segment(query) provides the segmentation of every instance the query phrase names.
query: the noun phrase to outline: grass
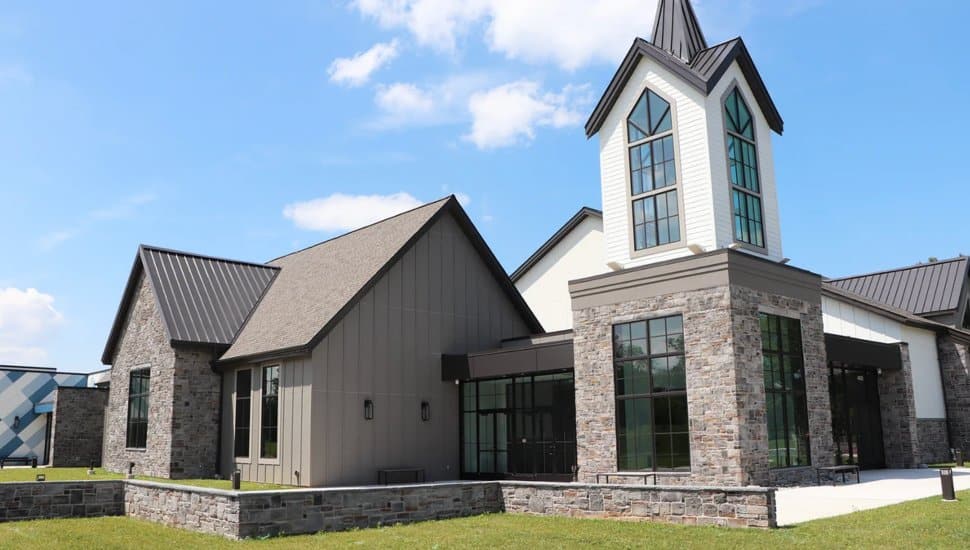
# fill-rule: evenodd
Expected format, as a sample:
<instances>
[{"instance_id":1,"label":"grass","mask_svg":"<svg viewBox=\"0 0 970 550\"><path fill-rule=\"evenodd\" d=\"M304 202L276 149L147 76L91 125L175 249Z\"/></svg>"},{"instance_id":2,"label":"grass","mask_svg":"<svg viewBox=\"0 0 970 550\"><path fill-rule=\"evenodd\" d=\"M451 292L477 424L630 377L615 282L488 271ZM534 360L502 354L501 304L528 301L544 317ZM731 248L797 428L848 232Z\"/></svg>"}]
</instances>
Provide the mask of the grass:
<instances>
[{"instance_id":1,"label":"grass","mask_svg":"<svg viewBox=\"0 0 970 550\"><path fill-rule=\"evenodd\" d=\"M125 475L108 472L98 467L93 475L88 475L87 468L8 468L0 469L0 482L14 482L35 481L38 474L44 474L47 481L107 480L116 479L123 479ZM231 490L231 480L200 479L173 480L143 476L136 476L135 479L165 483L217 489ZM286 489L290 487L279 485L248 482L242 482L240 489L244 491Z\"/></svg>"},{"instance_id":2,"label":"grass","mask_svg":"<svg viewBox=\"0 0 970 550\"><path fill-rule=\"evenodd\" d=\"M255 549L268 550L283 548L341 548L350 547L420 549L425 548L575 548L584 547L637 548L649 546L659 548L768 548L775 550L788 547L815 548L966 548L970 539L970 490L958 494L963 500L958 503L943 503L936 497L770 531L678 526L620 521L541 517L501 514L414 524L404 526L238 542L166 527L128 518L49 520L0 524L0 549L63 548L138 548L142 550L157 548Z\"/></svg>"}]
</instances>

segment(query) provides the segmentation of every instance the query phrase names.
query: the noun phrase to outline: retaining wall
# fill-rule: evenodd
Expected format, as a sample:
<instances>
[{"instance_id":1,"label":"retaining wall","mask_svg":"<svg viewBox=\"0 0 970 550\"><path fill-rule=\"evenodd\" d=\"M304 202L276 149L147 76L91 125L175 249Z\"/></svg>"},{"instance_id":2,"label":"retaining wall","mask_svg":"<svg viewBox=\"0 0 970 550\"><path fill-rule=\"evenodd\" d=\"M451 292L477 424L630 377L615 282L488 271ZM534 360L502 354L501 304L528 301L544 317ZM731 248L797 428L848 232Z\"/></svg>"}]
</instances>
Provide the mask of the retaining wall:
<instances>
[{"instance_id":1,"label":"retaining wall","mask_svg":"<svg viewBox=\"0 0 970 550\"><path fill-rule=\"evenodd\" d=\"M0 521L50 518L125 515L170 526L234 539L272 535L288 535L364 528L503 512L555 516L619 518L669 523L764 528L775 527L774 488L671 487L490 481L484 482L449 482L412 485L236 492L134 480L85 482L51 482L0 484Z\"/></svg>"},{"instance_id":2,"label":"retaining wall","mask_svg":"<svg viewBox=\"0 0 970 550\"><path fill-rule=\"evenodd\" d=\"M124 514L124 504L125 482L121 480L99 481L4 483L0 483L0 522L43 519L116 516Z\"/></svg>"}]
</instances>

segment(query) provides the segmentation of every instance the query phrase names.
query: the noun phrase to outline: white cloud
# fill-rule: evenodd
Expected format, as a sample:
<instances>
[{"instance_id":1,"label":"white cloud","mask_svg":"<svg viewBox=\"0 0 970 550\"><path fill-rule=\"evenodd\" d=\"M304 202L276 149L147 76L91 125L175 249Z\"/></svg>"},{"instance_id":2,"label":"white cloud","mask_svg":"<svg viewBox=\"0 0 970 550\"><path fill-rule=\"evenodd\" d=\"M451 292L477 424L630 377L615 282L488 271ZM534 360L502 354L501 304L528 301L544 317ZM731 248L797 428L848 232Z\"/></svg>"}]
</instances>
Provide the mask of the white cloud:
<instances>
[{"instance_id":1,"label":"white cloud","mask_svg":"<svg viewBox=\"0 0 970 550\"><path fill-rule=\"evenodd\" d=\"M538 82L522 80L502 85L474 95L469 99L469 110L472 116L472 126L470 132L463 137L481 149L491 149L531 142L535 137L536 127L549 126L558 128L580 124L583 114L574 107L585 102L589 92L587 87L566 86L561 93L542 93Z\"/></svg>"},{"instance_id":2,"label":"white cloud","mask_svg":"<svg viewBox=\"0 0 970 550\"><path fill-rule=\"evenodd\" d=\"M102 208L89 211L82 216L73 226L49 232L38 239L38 244L42 250L50 250L78 236L96 224L120 220L129 219L135 216L140 208L157 200L157 196L152 193L140 193L123 198L117 202Z\"/></svg>"},{"instance_id":3,"label":"white cloud","mask_svg":"<svg viewBox=\"0 0 970 550\"><path fill-rule=\"evenodd\" d=\"M283 215L301 229L331 232L350 231L417 207L424 204L408 193L400 192L389 195L350 195L337 193L321 198L290 204L284 208Z\"/></svg>"},{"instance_id":4,"label":"white cloud","mask_svg":"<svg viewBox=\"0 0 970 550\"><path fill-rule=\"evenodd\" d=\"M410 83L396 83L389 86L381 86L376 93L375 102L388 119L401 122L425 120L434 110L434 101L430 92Z\"/></svg>"},{"instance_id":5,"label":"white cloud","mask_svg":"<svg viewBox=\"0 0 970 550\"><path fill-rule=\"evenodd\" d=\"M331 82L347 85L353 87L360 86L366 83L375 72L398 56L398 42L396 39L386 43L379 43L364 52L360 52L350 58L338 58L331 63L328 72Z\"/></svg>"},{"instance_id":6,"label":"white cloud","mask_svg":"<svg viewBox=\"0 0 970 550\"><path fill-rule=\"evenodd\" d=\"M511 58L532 62L553 62L566 69L573 70L592 62L616 63L636 36L647 36L651 29L657 0L355 0L354 6L361 14L376 20L383 28L407 30L420 45L447 52L454 51L460 38L479 28L490 48Z\"/></svg>"},{"instance_id":7,"label":"white cloud","mask_svg":"<svg viewBox=\"0 0 970 550\"><path fill-rule=\"evenodd\" d=\"M22 290L14 287L0 288L0 363L36 364L45 361L47 354L43 344L53 330L63 322L63 315L53 307L54 297L40 292L33 288Z\"/></svg>"}]
</instances>

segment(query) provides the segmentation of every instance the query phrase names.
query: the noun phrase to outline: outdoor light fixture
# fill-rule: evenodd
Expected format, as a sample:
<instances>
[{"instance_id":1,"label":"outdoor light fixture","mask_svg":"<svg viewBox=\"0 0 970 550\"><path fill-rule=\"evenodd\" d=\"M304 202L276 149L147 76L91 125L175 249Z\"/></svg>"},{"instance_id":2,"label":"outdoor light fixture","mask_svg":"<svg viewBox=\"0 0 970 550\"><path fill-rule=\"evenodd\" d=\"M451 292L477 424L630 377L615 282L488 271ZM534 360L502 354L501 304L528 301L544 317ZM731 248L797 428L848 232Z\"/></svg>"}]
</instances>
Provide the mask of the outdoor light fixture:
<instances>
[{"instance_id":1,"label":"outdoor light fixture","mask_svg":"<svg viewBox=\"0 0 970 550\"><path fill-rule=\"evenodd\" d=\"M372 420L374 417L374 404L372 400L366 399L364 402L364 416L365 420Z\"/></svg>"},{"instance_id":2,"label":"outdoor light fixture","mask_svg":"<svg viewBox=\"0 0 970 550\"><path fill-rule=\"evenodd\" d=\"M426 422L430 420L431 416L430 403L427 401L422 401L421 406L421 419Z\"/></svg>"},{"instance_id":3,"label":"outdoor light fixture","mask_svg":"<svg viewBox=\"0 0 970 550\"><path fill-rule=\"evenodd\" d=\"M19 416L15 416L12 427L16 430L17 429L19 428L20 424L20 418Z\"/></svg>"},{"instance_id":4,"label":"outdoor light fixture","mask_svg":"<svg viewBox=\"0 0 970 550\"><path fill-rule=\"evenodd\" d=\"M37 474L36 477L36 481L38 482L42 482L46 481L46 475L44 474Z\"/></svg>"}]
</instances>

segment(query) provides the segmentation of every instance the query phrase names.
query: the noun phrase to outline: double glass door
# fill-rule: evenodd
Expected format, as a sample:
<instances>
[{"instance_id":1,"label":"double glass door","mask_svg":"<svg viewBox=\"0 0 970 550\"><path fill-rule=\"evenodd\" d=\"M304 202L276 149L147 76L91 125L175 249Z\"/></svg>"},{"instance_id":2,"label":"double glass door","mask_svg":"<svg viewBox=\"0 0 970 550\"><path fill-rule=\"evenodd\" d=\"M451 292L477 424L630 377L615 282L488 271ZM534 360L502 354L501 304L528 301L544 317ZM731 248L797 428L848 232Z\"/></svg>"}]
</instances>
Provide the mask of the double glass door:
<instances>
[{"instance_id":1,"label":"double glass door","mask_svg":"<svg viewBox=\"0 0 970 550\"><path fill-rule=\"evenodd\" d=\"M830 392L833 422L833 434L835 442L837 463L841 465L857 465L864 469L885 468L885 459L878 387L878 374L876 370L833 367L830 371Z\"/></svg>"},{"instance_id":2,"label":"double glass door","mask_svg":"<svg viewBox=\"0 0 970 550\"><path fill-rule=\"evenodd\" d=\"M509 378L465 383L462 389L463 402L462 451L463 476L470 478L530 478L563 479L570 477L576 461L574 389L572 372L555 374Z\"/></svg>"}]
</instances>

